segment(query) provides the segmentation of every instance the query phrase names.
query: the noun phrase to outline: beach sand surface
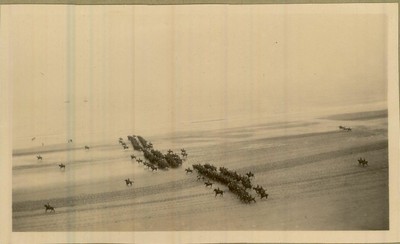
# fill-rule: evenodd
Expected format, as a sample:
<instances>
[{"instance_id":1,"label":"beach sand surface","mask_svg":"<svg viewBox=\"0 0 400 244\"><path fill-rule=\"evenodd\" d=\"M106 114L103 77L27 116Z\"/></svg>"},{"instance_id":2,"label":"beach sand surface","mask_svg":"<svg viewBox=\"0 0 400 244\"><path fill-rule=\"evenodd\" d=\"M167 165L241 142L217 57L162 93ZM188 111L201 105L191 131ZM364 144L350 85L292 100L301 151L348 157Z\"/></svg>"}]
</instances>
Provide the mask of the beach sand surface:
<instances>
[{"instance_id":1,"label":"beach sand surface","mask_svg":"<svg viewBox=\"0 0 400 244\"><path fill-rule=\"evenodd\" d=\"M189 155L180 168L154 172L149 171L130 158L131 153L143 159L142 154L131 149L125 150L118 144L118 139L90 144L90 150L84 150L84 142L63 143L15 149L13 153L13 188L12 205L13 231L178 231L297 230L387 230L389 226L387 111L370 112L354 114L270 123L224 129L214 129L149 137L142 135L153 143L155 148L165 153L170 148L175 151L185 148ZM223 166L243 174L249 171L254 173L253 185L263 185L270 197L261 201L258 196L256 203L244 204L223 185L217 183L212 187L226 190L223 196L215 197L213 191L196 178L196 172L186 174L184 169L196 163L211 163L218 167ZM370 161L367 167L359 166L357 160L360 156ZM55 213L45 213L46 202L55 207ZM352 132L339 130L339 125L352 127ZM124 184L127 177L134 181L132 188ZM59 170L58 163L66 164L66 170ZM35 159L40 154L44 160Z\"/></svg>"}]
</instances>

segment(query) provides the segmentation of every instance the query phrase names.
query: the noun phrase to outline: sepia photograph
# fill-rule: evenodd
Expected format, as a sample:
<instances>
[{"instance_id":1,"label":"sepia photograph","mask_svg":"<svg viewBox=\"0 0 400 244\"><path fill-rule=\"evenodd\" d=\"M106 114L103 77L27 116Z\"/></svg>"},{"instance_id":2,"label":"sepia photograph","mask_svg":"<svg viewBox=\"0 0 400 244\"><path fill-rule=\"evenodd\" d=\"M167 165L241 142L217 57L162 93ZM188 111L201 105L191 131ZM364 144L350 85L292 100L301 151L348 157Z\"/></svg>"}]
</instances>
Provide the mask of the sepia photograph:
<instances>
[{"instance_id":1,"label":"sepia photograph","mask_svg":"<svg viewBox=\"0 0 400 244\"><path fill-rule=\"evenodd\" d=\"M146 233L215 232L356 231L391 231L398 226L398 210L391 216L391 208L399 203L398 178L398 150L399 128L397 4L344 4L274 5L262 4L240 5L9 5L1 7L3 61L8 92L10 123L10 205L11 229L12 233L101 232ZM391 184L391 171L395 176Z\"/></svg>"}]
</instances>

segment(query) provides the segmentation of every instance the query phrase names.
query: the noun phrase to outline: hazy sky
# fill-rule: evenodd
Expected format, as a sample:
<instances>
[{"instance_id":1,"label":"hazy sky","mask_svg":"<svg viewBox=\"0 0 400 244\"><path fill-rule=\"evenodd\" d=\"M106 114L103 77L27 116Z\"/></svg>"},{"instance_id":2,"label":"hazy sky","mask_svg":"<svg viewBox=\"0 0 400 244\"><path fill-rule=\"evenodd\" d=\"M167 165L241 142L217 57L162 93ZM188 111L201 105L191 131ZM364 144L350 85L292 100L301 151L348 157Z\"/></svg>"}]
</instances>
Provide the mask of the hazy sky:
<instances>
[{"instance_id":1,"label":"hazy sky","mask_svg":"<svg viewBox=\"0 0 400 244\"><path fill-rule=\"evenodd\" d=\"M214 119L255 118L280 113L302 112L316 107L386 101L387 85L387 46L386 19L384 14L337 13L333 11L305 13L289 11L294 6L282 6L275 9L267 5L230 6L226 5L164 6L27 6L20 5L7 8L9 12L9 52L12 71L14 136L18 137L30 132L40 135L70 133L77 131L95 132L102 131L113 132L125 127L131 130L150 128L172 130L182 123ZM321 9L327 9L330 5L320 5Z\"/></svg>"}]
</instances>

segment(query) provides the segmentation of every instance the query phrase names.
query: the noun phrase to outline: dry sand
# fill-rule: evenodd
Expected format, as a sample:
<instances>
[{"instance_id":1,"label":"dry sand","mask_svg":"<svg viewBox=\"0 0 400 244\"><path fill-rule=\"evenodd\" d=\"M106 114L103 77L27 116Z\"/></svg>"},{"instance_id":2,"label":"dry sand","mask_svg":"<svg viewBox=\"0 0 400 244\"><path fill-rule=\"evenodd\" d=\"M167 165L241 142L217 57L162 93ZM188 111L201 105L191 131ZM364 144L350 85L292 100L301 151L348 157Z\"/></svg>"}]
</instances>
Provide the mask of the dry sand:
<instances>
[{"instance_id":1,"label":"dry sand","mask_svg":"<svg viewBox=\"0 0 400 244\"><path fill-rule=\"evenodd\" d=\"M365 116L355 115L330 117L282 123L274 123L222 130L213 130L150 138L156 148L165 152L169 148L176 150L184 146L190 155L181 168L164 171L152 172L130 160L131 149L124 151L116 140L91 146L89 151L82 150L84 143L51 145L43 147L15 150L13 158L13 231L149 231L242 230L387 230L389 226L387 113L380 111ZM255 173L254 183L266 187L270 197L251 205L243 204L221 184L217 186L227 191L223 197L214 197L213 191L196 180L196 174L186 174L183 169L195 163L211 163L244 173L250 170ZM56 208L56 213L45 213L43 205L48 202ZM357 160L361 156L369 161L369 167L359 167ZM352 132L345 132L338 129L339 124L354 128ZM133 187L126 187L124 180L129 177L134 180ZM61 162L68 162L65 171L60 171L57 164ZM43 162L35 159L39 152L43 157Z\"/></svg>"}]
</instances>

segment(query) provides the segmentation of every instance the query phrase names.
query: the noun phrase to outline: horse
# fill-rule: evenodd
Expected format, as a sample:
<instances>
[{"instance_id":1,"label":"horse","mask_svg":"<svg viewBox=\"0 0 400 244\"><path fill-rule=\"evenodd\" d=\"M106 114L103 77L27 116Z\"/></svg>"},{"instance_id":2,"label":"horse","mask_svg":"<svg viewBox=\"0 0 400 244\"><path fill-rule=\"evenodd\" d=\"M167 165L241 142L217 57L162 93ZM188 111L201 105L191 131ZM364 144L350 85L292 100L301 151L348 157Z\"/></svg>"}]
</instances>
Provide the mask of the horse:
<instances>
[{"instance_id":1,"label":"horse","mask_svg":"<svg viewBox=\"0 0 400 244\"><path fill-rule=\"evenodd\" d=\"M129 156L132 158L130 159L136 159L136 156L134 155Z\"/></svg>"},{"instance_id":2,"label":"horse","mask_svg":"<svg viewBox=\"0 0 400 244\"><path fill-rule=\"evenodd\" d=\"M360 166L361 164L363 167L368 166L368 161L363 158L359 158L358 160Z\"/></svg>"},{"instance_id":3,"label":"horse","mask_svg":"<svg viewBox=\"0 0 400 244\"><path fill-rule=\"evenodd\" d=\"M206 179L202 176L198 175L197 177L197 181Z\"/></svg>"},{"instance_id":4,"label":"horse","mask_svg":"<svg viewBox=\"0 0 400 244\"><path fill-rule=\"evenodd\" d=\"M129 149L129 147L125 145L123 146L124 150Z\"/></svg>"},{"instance_id":5,"label":"horse","mask_svg":"<svg viewBox=\"0 0 400 244\"><path fill-rule=\"evenodd\" d=\"M142 163L143 161L143 160L139 158L140 159L137 159L138 164Z\"/></svg>"},{"instance_id":6,"label":"horse","mask_svg":"<svg viewBox=\"0 0 400 244\"><path fill-rule=\"evenodd\" d=\"M250 204L253 200L256 204L256 201L254 197L253 196L245 195L241 195L240 198L241 200L248 204Z\"/></svg>"},{"instance_id":7,"label":"horse","mask_svg":"<svg viewBox=\"0 0 400 244\"><path fill-rule=\"evenodd\" d=\"M40 155L36 156L37 158L37 160L42 160L42 156Z\"/></svg>"},{"instance_id":8,"label":"horse","mask_svg":"<svg viewBox=\"0 0 400 244\"><path fill-rule=\"evenodd\" d=\"M132 181L128 178L129 179L125 179L126 185L126 186L130 186L128 185L132 186L133 182L134 181Z\"/></svg>"},{"instance_id":9,"label":"horse","mask_svg":"<svg viewBox=\"0 0 400 244\"><path fill-rule=\"evenodd\" d=\"M264 198L264 196L267 200L269 194L265 193L266 192L261 192L260 195L260 199Z\"/></svg>"},{"instance_id":10,"label":"horse","mask_svg":"<svg viewBox=\"0 0 400 244\"><path fill-rule=\"evenodd\" d=\"M150 167L152 170L152 171L156 170L157 172L158 168L154 165L150 165Z\"/></svg>"},{"instance_id":11,"label":"horse","mask_svg":"<svg viewBox=\"0 0 400 244\"><path fill-rule=\"evenodd\" d=\"M253 187L253 188L258 194L263 195L261 194L266 194L265 191L266 190L262 187L258 185L256 186L258 187Z\"/></svg>"},{"instance_id":12,"label":"horse","mask_svg":"<svg viewBox=\"0 0 400 244\"><path fill-rule=\"evenodd\" d=\"M224 193L224 191L223 191L218 188L216 189L214 189L215 194L215 198L219 193L222 197Z\"/></svg>"},{"instance_id":13,"label":"horse","mask_svg":"<svg viewBox=\"0 0 400 244\"><path fill-rule=\"evenodd\" d=\"M51 204L48 203L44 205L45 209L45 213L47 213L48 210L50 210L50 212L55 212L55 208L49 205Z\"/></svg>"},{"instance_id":14,"label":"horse","mask_svg":"<svg viewBox=\"0 0 400 244\"><path fill-rule=\"evenodd\" d=\"M187 172L185 173L192 173L194 171L192 169L188 168L184 170Z\"/></svg>"},{"instance_id":15,"label":"horse","mask_svg":"<svg viewBox=\"0 0 400 244\"><path fill-rule=\"evenodd\" d=\"M256 192L260 195L265 195L266 193L266 191L262 188L261 188Z\"/></svg>"},{"instance_id":16,"label":"horse","mask_svg":"<svg viewBox=\"0 0 400 244\"><path fill-rule=\"evenodd\" d=\"M249 197L248 199L248 203L252 202L252 200L255 204L256 202L256 201L254 197Z\"/></svg>"},{"instance_id":17,"label":"horse","mask_svg":"<svg viewBox=\"0 0 400 244\"><path fill-rule=\"evenodd\" d=\"M183 152L181 153L182 157L187 157L188 154L185 152Z\"/></svg>"},{"instance_id":18,"label":"horse","mask_svg":"<svg viewBox=\"0 0 400 244\"><path fill-rule=\"evenodd\" d=\"M246 172L247 177L249 178L253 177L254 179L254 175L250 170L247 174Z\"/></svg>"},{"instance_id":19,"label":"horse","mask_svg":"<svg viewBox=\"0 0 400 244\"><path fill-rule=\"evenodd\" d=\"M351 127L339 126L339 129L346 131L350 131L353 129L349 128Z\"/></svg>"},{"instance_id":20,"label":"horse","mask_svg":"<svg viewBox=\"0 0 400 244\"><path fill-rule=\"evenodd\" d=\"M351 128L350 127L346 127L342 126L341 129L345 131L351 131Z\"/></svg>"},{"instance_id":21,"label":"horse","mask_svg":"<svg viewBox=\"0 0 400 244\"><path fill-rule=\"evenodd\" d=\"M212 183L208 181L204 183L207 188L209 186L212 187L213 183Z\"/></svg>"},{"instance_id":22,"label":"horse","mask_svg":"<svg viewBox=\"0 0 400 244\"><path fill-rule=\"evenodd\" d=\"M91 149L90 148L89 146L85 145L84 149L87 150Z\"/></svg>"},{"instance_id":23,"label":"horse","mask_svg":"<svg viewBox=\"0 0 400 244\"><path fill-rule=\"evenodd\" d=\"M170 148L168 151L168 154L174 153L173 152Z\"/></svg>"},{"instance_id":24,"label":"horse","mask_svg":"<svg viewBox=\"0 0 400 244\"><path fill-rule=\"evenodd\" d=\"M57 165L60 167L60 171L62 169L66 170L65 169L66 166L65 165L61 163L62 164Z\"/></svg>"}]
</instances>

